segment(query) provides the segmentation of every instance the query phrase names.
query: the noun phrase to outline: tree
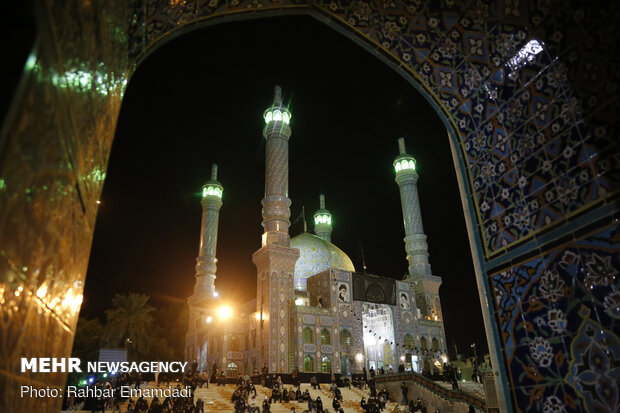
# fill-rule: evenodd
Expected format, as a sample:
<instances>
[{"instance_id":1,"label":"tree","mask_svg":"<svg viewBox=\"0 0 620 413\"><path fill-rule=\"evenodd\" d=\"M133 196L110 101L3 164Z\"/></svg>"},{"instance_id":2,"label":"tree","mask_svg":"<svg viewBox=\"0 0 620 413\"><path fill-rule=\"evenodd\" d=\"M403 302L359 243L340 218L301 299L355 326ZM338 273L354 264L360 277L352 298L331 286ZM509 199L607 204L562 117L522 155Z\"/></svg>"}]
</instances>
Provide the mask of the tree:
<instances>
[{"instance_id":1,"label":"tree","mask_svg":"<svg viewBox=\"0 0 620 413\"><path fill-rule=\"evenodd\" d=\"M170 303L158 309L156 313L156 322L151 334L154 340L159 340L164 339L168 345L172 354L173 360L180 360L184 358L185 335L187 331L188 323L188 312L186 303L181 301Z\"/></svg>"},{"instance_id":2,"label":"tree","mask_svg":"<svg viewBox=\"0 0 620 413\"><path fill-rule=\"evenodd\" d=\"M80 317L77 325L72 354L73 357L77 357L84 362L89 361L96 361L98 358L98 354L104 334L104 328L98 319L89 320L83 317Z\"/></svg>"},{"instance_id":3,"label":"tree","mask_svg":"<svg viewBox=\"0 0 620 413\"><path fill-rule=\"evenodd\" d=\"M112 301L113 308L105 310L107 321L105 335L105 341L107 345L114 347L125 347L139 354L144 354L148 352L150 345L150 332L153 321L153 313L155 308L147 304L149 297L143 294L130 293L130 295L116 294Z\"/></svg>"}]
</instances>

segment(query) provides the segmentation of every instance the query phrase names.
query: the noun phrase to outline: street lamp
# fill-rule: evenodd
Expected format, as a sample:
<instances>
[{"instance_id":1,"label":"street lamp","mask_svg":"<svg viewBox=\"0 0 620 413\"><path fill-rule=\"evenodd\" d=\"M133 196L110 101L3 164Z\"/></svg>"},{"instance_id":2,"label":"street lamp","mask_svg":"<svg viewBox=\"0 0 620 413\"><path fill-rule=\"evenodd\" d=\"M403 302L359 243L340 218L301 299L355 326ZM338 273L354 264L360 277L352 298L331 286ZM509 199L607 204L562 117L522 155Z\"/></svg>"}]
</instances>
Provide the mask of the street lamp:
<instances>
[{"instance_id":1,"label":"street lamp","mask_svg":"<svg viewBox=\"0 0 620 413\"><path fill-rule=\"evenodd\" d=\"M225 305L225 306L220 307L218 310L218 316L221 318L219 319L225 320L231 317L232 315L232 310L230 307Z\"/></svg>"},{"instance_id":2,"label":"street lamp","mask_svg":"<svg viewBox=\"0 0 620 413\"><path fill-rule=\"evenodd\" d=\"M471 346L473 348L474 354L474 367L478 366L477 365L477 358L476 347L476 343L472 343Z\"/></svg>"}]
</instances>

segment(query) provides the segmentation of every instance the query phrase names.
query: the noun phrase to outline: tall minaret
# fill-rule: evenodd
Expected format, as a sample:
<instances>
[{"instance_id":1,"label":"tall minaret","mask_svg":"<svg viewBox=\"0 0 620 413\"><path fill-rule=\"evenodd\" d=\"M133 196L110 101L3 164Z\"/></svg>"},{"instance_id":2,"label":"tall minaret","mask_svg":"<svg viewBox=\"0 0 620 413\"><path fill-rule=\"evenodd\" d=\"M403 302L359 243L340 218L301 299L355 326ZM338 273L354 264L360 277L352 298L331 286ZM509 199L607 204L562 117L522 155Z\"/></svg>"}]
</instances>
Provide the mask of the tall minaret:
<instances>
[{"instance_id":1,"label":"tall minaret","mask_svg":"<svg viewBox=\"0 0 620 413\"><path fill-rule=\"evenodd\" d=\"M186 337L186 359L190 360L194 359L198 361L202 370L206 362L206 352L205 343L207 339L207 334L205 322L206 318L206 312L209 306L209 302L217 296L214 285L217 268L216 248L217 244L219 213L222 203L223 186L217 180L218 165L213 164L211 178L202 188L202 217L200 239L200 244L196 267L196 281L193 295L188 298L189 318L188 331Z\"/></svg>"},{"instance_id":2,"label":"tall minaret","mask_svg":"<svg viewBox=\"0 0 620 413\"><path fill-rule=\"evenodd\" d=\"M253 254L252 260L257 268L257 310L256 315L257 323L258 351L260 364L266 363L270 373L290 373L293 368L289 345L289 307L293 305L292 298L294 294L293 279L295 264L299 256L299 249L290 248L289 225L290 209L291 201L288 197L288 141L291 135L290 123L291 113L282 103L282 94L280 86L276 86L273 104L264 113L265 126L263 132L266 142L265 196L262 201L263 208L262 212L264 232L262 236L261 248Z\"/></svg>"},{"instance_id":3,"label":"tall minaret","mask_svg":"<svg viewBox=\"0 0 620 413\"><path fill-rule=\"evenodd\" d=\"M405 233L405 247L409 264L407 280L413 282L417 305L423 316L431 312L428 306L424 285L426 276L432 276L431 268L428 258L428 247L423 229L417 187L418 175L416 171L416 161L412 156L406 153L404 138L398 139L400 153L396 158L393 164L396 174L395 179L400 188L401 202Z\"/></svg>"},{"instance_id":4,"label":"tall minaret","mask_svg":"<svg viewBox=\"0 0 620 413\"><path fill-rule=\"evenodd\" d=\"M223 188L220 182L217 181L218 166L213 163L211 178L202 188L202 218L199 255L197 258L196 273L197 279L194 294L196 298L212 298L215 294L214 282L216 277L217 265L216 250L218 233L219 211L222 205L222 198Z\"/></svg>"},{"instance_id":5,"label":"tall minaret","mask_svg":"<svg viewBox=\"0 0 620 413\"><path fill-rule=\"evenodd\" d=\"M265 126L263 130L263 135L266 140L266 161L265 196L262 201L263 209L262 213L263 219L262 224L264 231L262 245L274 245L289 246L290 238L288 232L290 224L290 209L291 201L288 197L288 141L291 135L289 124L292 115L282 104L281 88L276 85L273 105L264 112Z\"/></svg>"},{"instance_id":6,"label":"tall minaret","mask_svg":"<svg viewBox=\"0 0 620 413\"><path fill-rule=\"evenodd\" d=\"M323 194L320 194L320 209L315 213L313 217L315 226L314 229L317 236L331 243L332 223L332 213L325 208L325 198Z\"/></svg>"}]
</instances>

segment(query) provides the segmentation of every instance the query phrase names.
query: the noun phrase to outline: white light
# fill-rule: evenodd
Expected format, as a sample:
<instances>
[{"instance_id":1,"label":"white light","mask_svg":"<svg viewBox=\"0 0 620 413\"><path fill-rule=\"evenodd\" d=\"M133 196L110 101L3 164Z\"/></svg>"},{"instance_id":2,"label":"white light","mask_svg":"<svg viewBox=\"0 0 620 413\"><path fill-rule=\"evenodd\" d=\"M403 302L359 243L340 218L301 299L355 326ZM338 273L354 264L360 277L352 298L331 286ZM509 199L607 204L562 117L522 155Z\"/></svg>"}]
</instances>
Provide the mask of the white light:
<instances>
[{"instance_id":1,"label":"white light","mask_svg":"<svg viewBox=\"0 0 620 413\"><path fill-rule=\"evenodd\" d=\"M206 321L207 323L211 323L212 322L212 318L213 317L210 316L206 317Z\"/></svg>"},{"instance_id":2,"label":"white light","mask_svg":"<svg viewBox=\"0 0 620 413\"><path fill-rule=\"evenodd\" d=\"M230 307L226 306L222 306L218 311L218 314L221 319L226 319L232 316L232 310Z\"/></svg>"},{"instance_id":3,"label":"white light","mask_svg":"<svg viewBox=\"0 0 620 413\"><path fill-rule=\"evenodd\" d=\"M362 362L364 358L363 354L361 353L357 353L355 357L358 362Z\"/></svg>"},{"instance_id":4,"label":"white light","mask_svg":"<svg viewBox=\"0 0 620 413\"><path fill-rule=\"evenodd\" d=\"M544 44L535 39L532 39L526 44L516 53L514 57L509 60L508 65L513 71L515 71L534 59L536 55L543 51L543 46Z\"/></svg>"},{"instance_id":5,"label":"white light","mask_svg":"<svg viewBox=\"0 0 620 413\"><path fill-rule=\"evenodd\" d=\"M304 300L302 298L298 298L295 300L295 304L298 305L302 305L304 304Z\"/></svg>"},{"instance_id":6,"label":"white light","mask_svg":"<svg viewBox=\"0 0 620 413\"><path fill-rule=\"evenodd\" d=\"M218 297L219 295L220 294L216 291L214 291L213 294L214 297Z\"/></svg>"}]
</instances>

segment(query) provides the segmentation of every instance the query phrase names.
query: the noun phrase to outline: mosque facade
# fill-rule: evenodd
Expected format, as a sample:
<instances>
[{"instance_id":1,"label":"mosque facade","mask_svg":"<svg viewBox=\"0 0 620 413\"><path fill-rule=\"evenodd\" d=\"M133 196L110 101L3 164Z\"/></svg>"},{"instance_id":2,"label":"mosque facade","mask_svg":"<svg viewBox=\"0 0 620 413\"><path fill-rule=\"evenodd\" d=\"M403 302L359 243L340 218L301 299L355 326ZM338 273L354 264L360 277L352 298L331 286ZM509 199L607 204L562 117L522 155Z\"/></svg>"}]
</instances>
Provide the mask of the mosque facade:
<instances>
[{"instance_id":1,"label":"mosque facade","mask_svg":"<svg viewBox=\"0 0 620 413\"><path fill-rule=\"evenodd\" d=\"M217 179L217 166L213 166L211 179L203 186L201 235L194 293L188 298L189 326L186 338L186 359L198 361L201 371L215 364L232 377L267 366L270 373L290 373L295 368L308 373L356 374L362 372L363 367L396 371L401 363L408 369L420 372L440 368L446 358L446 344L439 292L441 278L432 274L426 240L422 224L417 187L418 176L414 158L406 152L404 140L399 138L399 153L394 162L395 179L400 191L405 235L404 239L409 271L402 281L357 271L349 257L331 242L332 215L326 207L324 194L319 196L319 208L313 217L315 235L305 232L290 239L289 233L291 201L288 197L288 142L291 136L291 113L282 103L281 89L276 86L273 104L264 112L266 148L265 196L262 201L263 233L260 248L251 256L257 270L257 298L233 310L234 316L226 307L219 307L219 298L214 286L217 268L216 252L219 212L222 205L223 186Z\"/></svg>"}]
</instances>

